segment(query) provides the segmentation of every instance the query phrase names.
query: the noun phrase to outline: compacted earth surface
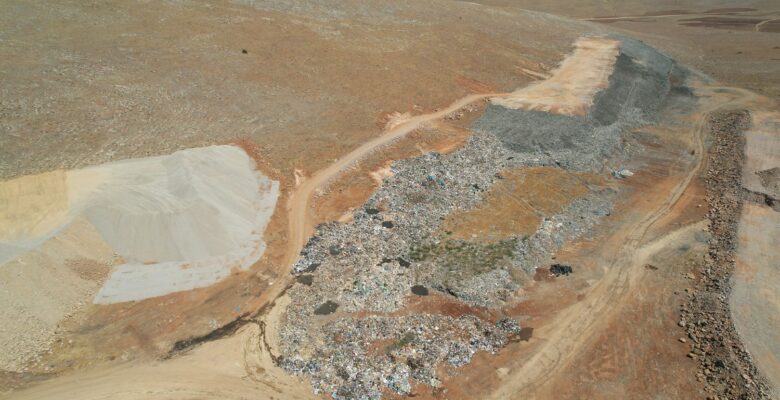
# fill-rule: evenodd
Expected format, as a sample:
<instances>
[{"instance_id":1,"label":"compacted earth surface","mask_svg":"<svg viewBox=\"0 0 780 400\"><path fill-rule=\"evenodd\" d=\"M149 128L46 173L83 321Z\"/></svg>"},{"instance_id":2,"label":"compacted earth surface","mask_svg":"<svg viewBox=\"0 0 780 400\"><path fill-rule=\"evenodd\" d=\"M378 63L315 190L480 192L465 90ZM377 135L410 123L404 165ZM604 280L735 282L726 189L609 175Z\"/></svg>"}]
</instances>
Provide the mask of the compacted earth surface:
<instances>
[{"instance_id":1,"label":"compacted earth surface","mask_svg":"<svg viewBox=\"0 0 780 400\"><path fill-rule=\"evenodd\" d=\"M595 1L568 8L554 1L543 6L499 1L269 1L131 3L9 2L0 25L0 225L0 399L395 399L580 399L768 399L780 397L780 306L777 249L780 226L780 115L776 101L778 67L755 53L777 34L775 10L760 2L741 8L695 4L677 9L617 7L614 15L602 15ZM700 47L701 37L684 30L712 30L745 47L750 63L728 54L726 68Z\"/></svg>"}]
</instances>

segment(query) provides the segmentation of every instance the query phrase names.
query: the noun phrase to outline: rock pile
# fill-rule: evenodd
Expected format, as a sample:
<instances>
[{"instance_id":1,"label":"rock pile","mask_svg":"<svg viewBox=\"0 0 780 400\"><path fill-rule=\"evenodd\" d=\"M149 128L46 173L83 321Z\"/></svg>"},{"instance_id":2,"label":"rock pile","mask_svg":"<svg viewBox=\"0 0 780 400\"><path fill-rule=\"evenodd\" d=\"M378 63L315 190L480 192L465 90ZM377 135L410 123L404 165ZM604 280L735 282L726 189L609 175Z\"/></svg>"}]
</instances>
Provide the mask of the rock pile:
<instances>
[{"instance_id":1,"label":"rock pile","mask_svg":"<svg viewBox=\"0 0 780 400\"><path fill-rule=\"evenodd\" d=\"M717 113L709 121L714 140L706 175L709 227L709 231L713 236L709 244L709 251L699 268L695 288L688 289L688 302L682 305L679 326L685 330L688 339L682 338L683 342L691 341L689 357L699 361L698 380L704 383L709 399L771 399L770 390L754 365L751 357L742 344L732 322L728 299L731 291L730 278L734 268L734 253L737 241L736 230L742 207L741 193L741 179L744 157L742 132L750 126L750 114L744 111Z\"/></svg>"}]
</instances>

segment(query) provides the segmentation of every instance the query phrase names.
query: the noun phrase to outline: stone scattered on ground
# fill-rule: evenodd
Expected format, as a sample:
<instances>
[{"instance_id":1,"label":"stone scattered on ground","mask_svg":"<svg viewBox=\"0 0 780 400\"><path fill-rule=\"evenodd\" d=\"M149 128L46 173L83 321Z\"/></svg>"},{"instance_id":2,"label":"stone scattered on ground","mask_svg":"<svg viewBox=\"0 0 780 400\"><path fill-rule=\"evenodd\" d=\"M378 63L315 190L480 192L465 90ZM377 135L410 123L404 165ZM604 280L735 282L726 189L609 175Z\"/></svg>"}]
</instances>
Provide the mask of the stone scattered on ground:
<instances>
[{"instance_id":1,"label":"stone scattered on ground","mask_svg":"<svg viewBox=\"0 0 780 400\"><path fill-rule=\"evenodd\" d=\"M750 126L750 114L746 111L728 111L714 114L708 121L714 141L708 161L708 169L706 175L709 228L712 237L709 243L709 251L698 264L696 274L689 277L694 283L694 287L687 290L687 302L681 306L678 326L686 332L688 338L680 338L680 343L690 341L690 351L687 356L699 362L698 380L703 383L709 399L770 399L772 395L768 386L753 363L751 355L746 351L734 327L728 302L731 289L731 276L734 270L734 253L736 249L737 226L743 203L741 185L742 165L744 161L744 138L741 134Z\"/></svg>"}]
</instances>

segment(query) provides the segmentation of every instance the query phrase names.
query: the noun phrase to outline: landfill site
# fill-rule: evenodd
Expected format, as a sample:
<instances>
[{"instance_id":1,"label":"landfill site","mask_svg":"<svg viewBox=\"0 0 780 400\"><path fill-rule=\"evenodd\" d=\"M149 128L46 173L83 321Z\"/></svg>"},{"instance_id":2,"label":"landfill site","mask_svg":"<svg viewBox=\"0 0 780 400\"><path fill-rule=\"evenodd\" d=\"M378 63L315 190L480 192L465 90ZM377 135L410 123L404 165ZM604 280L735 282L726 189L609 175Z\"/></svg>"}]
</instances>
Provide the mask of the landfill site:
<instances>
[{"instance_id":1,"label":"landfill site","mask_svg":"<svg viewBox=\"0 0 780 400\"><path fill-rule=\"evenodd\" d=\"M512 1L251 0L196 2L9 2L0 16L0 321L0 399L497 399L780 399L780 63L780 7L766 0L726 3L719 0L620 4Z\"/></svg>"}]
</instances>

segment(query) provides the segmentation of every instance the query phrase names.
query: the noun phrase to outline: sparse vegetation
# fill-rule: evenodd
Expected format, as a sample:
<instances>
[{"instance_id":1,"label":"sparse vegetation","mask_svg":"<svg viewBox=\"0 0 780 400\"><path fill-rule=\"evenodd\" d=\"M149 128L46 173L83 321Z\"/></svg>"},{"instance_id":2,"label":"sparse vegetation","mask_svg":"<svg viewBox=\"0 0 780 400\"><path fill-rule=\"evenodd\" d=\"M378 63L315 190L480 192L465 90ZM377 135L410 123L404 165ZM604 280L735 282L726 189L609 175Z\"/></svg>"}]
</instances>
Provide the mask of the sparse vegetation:
<instances>
[{"instance_id":1,"label":"sparse vegetation","mask_svg":"<svg viewBox=\"0 0 780 400\"><path fill-rule=\"evenodd\" d=\"M442 241L426 242L412 248L409 256L416 262L431 261L451 272L459 272L470 276L489 271L510 260L514 255L516 244L516 239L508 239L490 243L473 242L455 239L449 239Z\"/></svg>"}]
</instances>

